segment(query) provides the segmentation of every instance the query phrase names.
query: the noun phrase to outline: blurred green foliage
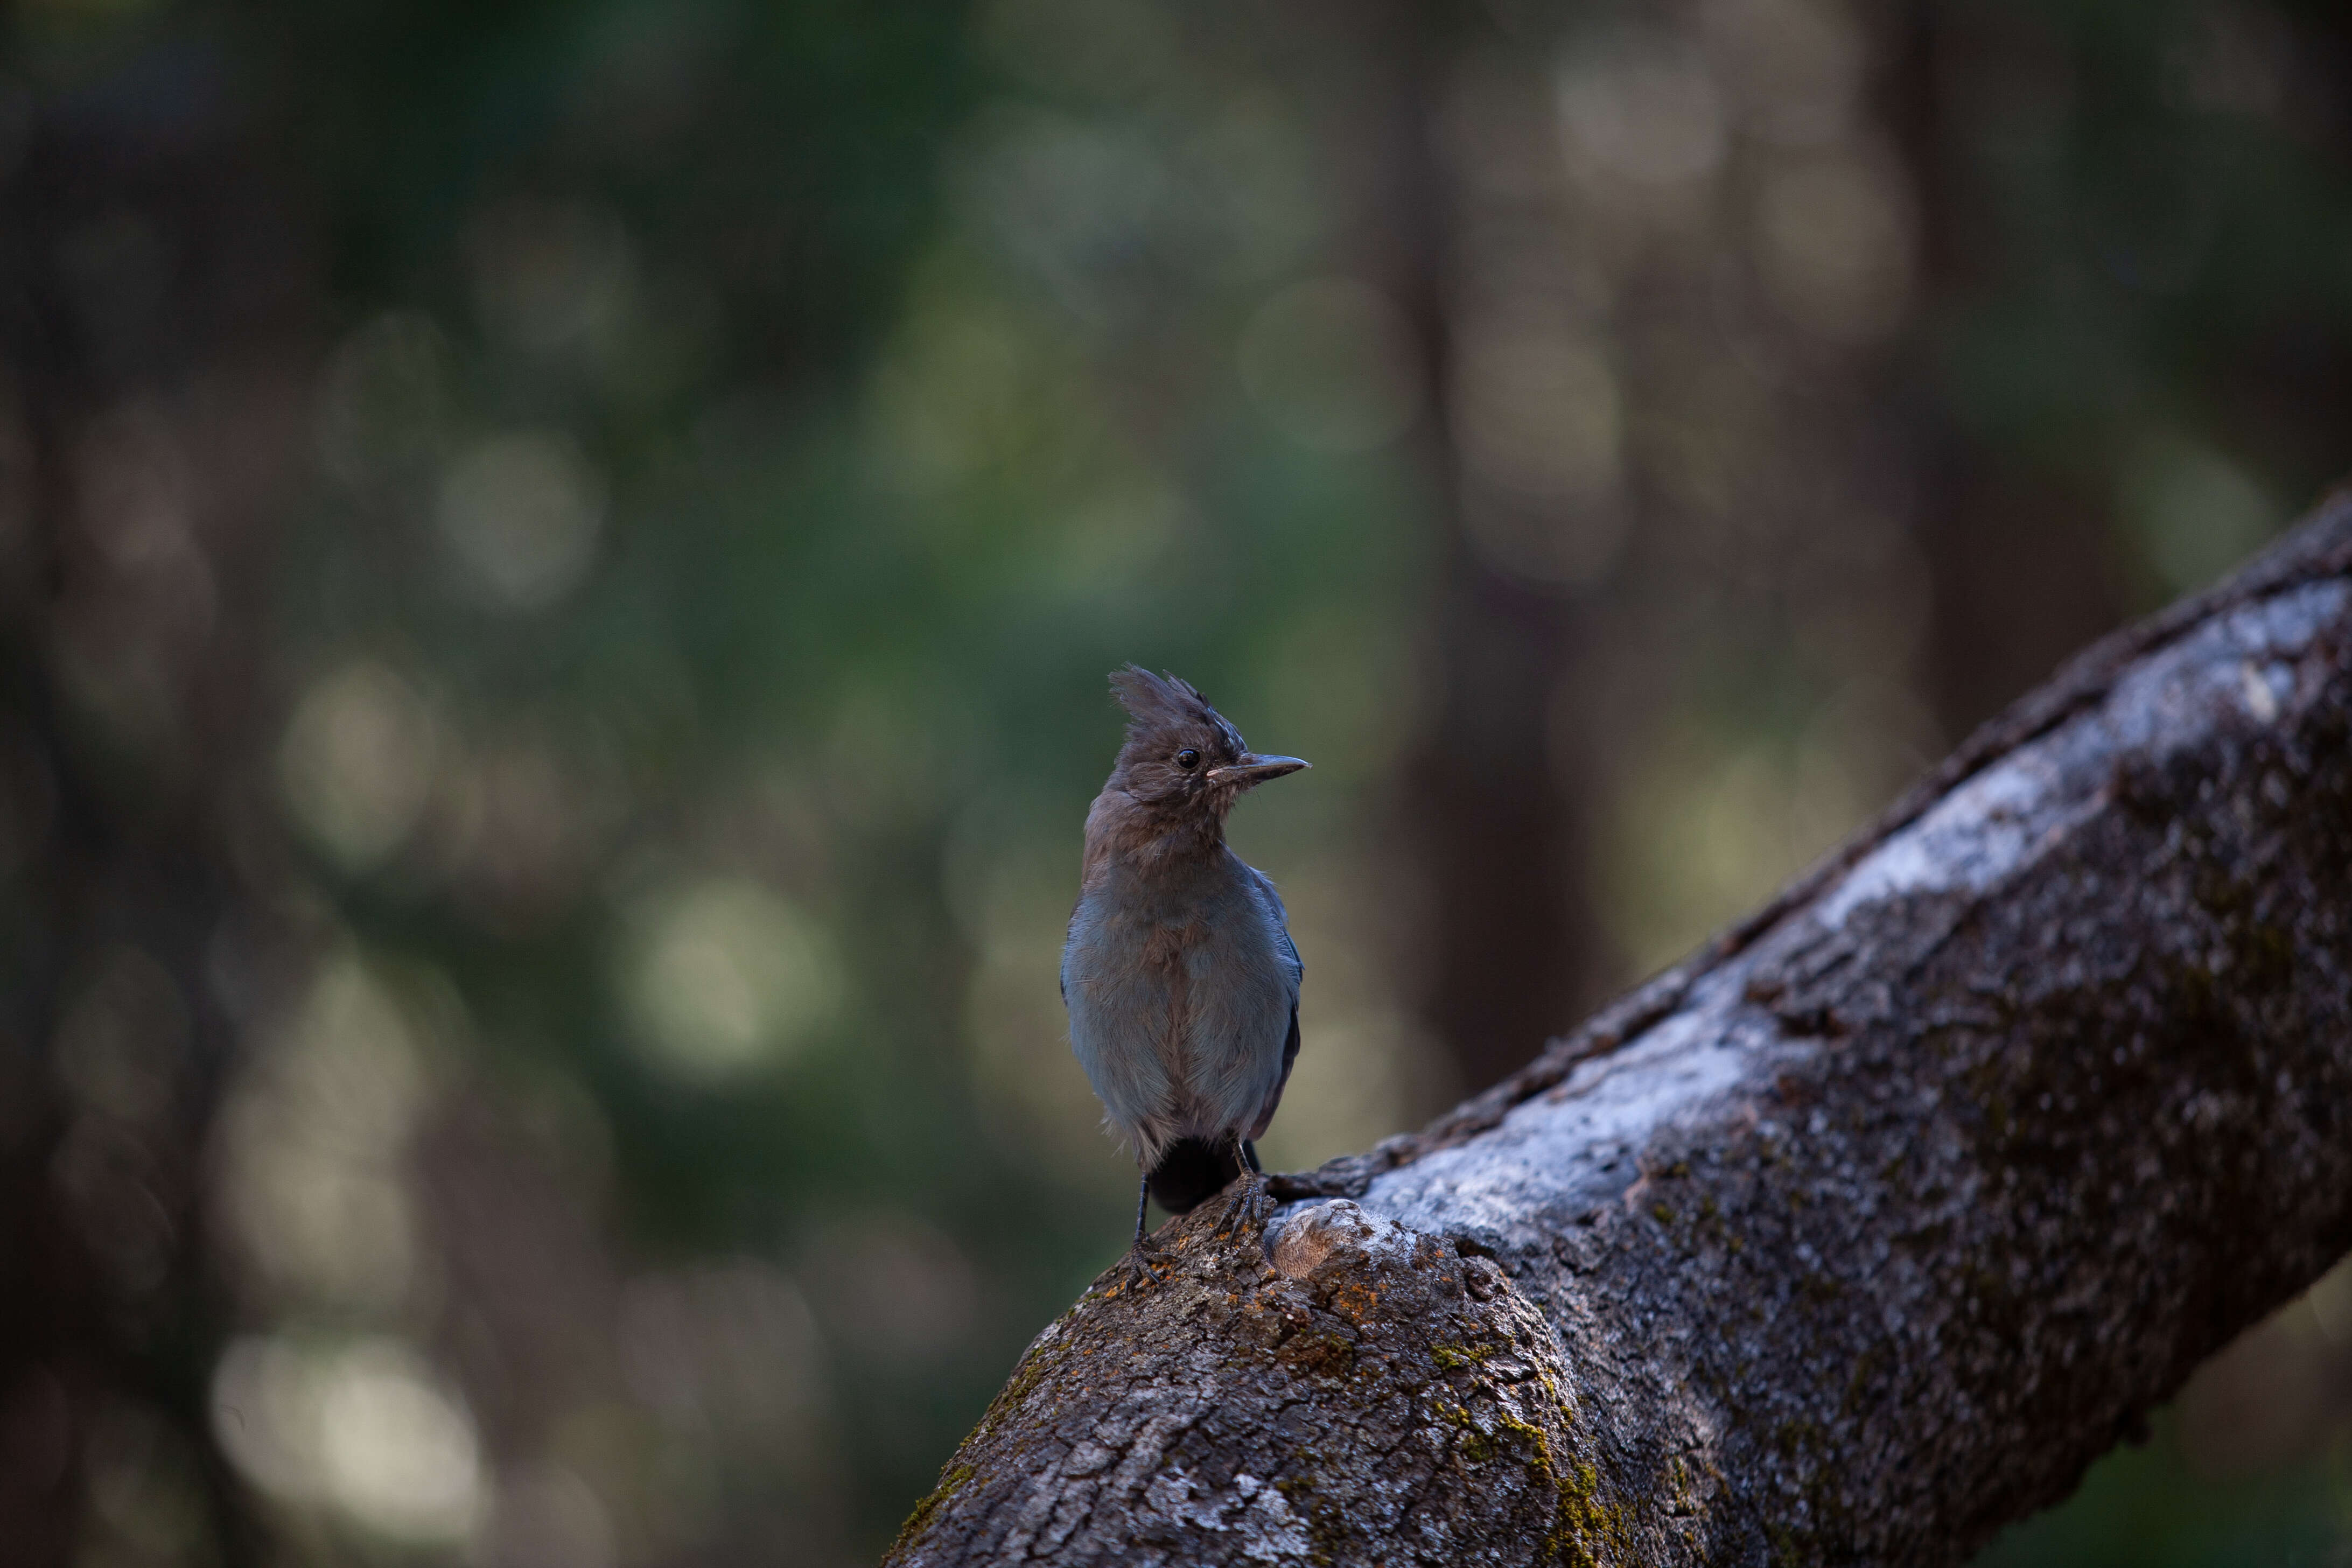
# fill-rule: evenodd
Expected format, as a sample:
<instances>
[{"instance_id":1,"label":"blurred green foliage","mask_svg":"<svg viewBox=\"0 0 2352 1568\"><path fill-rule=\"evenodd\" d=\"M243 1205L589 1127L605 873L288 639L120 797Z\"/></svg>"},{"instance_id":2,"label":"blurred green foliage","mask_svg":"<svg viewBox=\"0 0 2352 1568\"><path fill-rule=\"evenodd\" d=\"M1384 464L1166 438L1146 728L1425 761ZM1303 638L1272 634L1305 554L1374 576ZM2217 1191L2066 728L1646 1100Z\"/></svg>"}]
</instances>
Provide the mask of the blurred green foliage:
<instances>
[{"instance_id":1,"label":"blurred green foliage","mask_svg":"<svg viewBox=\"0 0 2352 1568\"><path fill-rule=\"evenodd\" d=\"M1129 658L1181 668L1259 738L1315 755L1314 785L1241 828L1297 890L1305 922L1347 905L1349 823L1405 731L1384 700L1418 558L1408 477L1361 438L1363 386L1306 385L1321 434L1294 440L1241 395L1232 344L1270 292L1313 274L1335 215L1315 183L1312 136L1261 62L1184 19L1137 8L1073 57L1070 16L1047 6L771 6L744 4L45 11L25 17L28 67L47 87L153 79L231 98L263 155L314 205L320 312L332 343L306 397L311 458L266 636L291 712L268 781L303 853L278 892L321 902L320 932L365 967L321 971L295 1061L362 1050L357 1087L396 1142L467 1097L551 1124L557 1166L595 1173L576 1219L612 1226L623 1318L619 1393L642 1406L667 1397L628 1336L632 1302L671 1303L661 1352L691 1367L767 1324L767 1339L726 1352L809 1363L754 1379L733 1417L709 1368L684 1377L666 1415L614 1413L612 1367L521 1368L515 1343L454 1354L500 1472L584 1479L595 1537L627 1562L680 1548L856 1561L884 1541L1029 1335L1114 1254L1130 1187L1062 1047L1053 969L1083 813L1119 734L1102 678ZM230 1204L284 1279L244 1292L255 1355L226 1363L221 1388L398 1386L408 1363L288 1362L279 1347L366 1333L441 1346L472 1295L529 1307L557 1278L466 1279L467 1256L532 1248L534 1218L385 1200L417 1237L409 1267L354 1264L334 1221L308 1251L284 1240L299 1184L383 1180L350 1140L286 1154L277 1113L231 1111ZM432 1545L465 1519L387 1512L334 1478L238 1452L275 1504ZM1276 1157L1309 1162L1388 1130L1407 1110L1393 1097L1284 1145ZM1326 1073L1399 1050L1379 1019L1357 1051L1334 1030ZM1325 1016L1376 1012L1317 953ZM257 1067L232 1105L275 1104ZM369 1073L432 1085L389 1100ZM1105 64L1139 91L1105 97Z\"/></svg>"}]
</instances>

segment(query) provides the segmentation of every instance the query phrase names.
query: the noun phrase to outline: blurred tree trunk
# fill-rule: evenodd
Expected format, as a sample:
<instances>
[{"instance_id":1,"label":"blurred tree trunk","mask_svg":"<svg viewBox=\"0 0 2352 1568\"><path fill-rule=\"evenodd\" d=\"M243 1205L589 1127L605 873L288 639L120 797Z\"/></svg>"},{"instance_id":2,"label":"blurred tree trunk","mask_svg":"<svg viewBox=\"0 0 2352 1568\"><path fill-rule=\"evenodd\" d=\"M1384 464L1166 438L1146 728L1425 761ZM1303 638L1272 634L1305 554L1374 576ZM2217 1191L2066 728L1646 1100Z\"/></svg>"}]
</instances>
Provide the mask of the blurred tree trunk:
<instances>
[{"instance_id":1,"label":"blurred tree trunk","mask_svg":"<svg viewBox=\"0 0 2352 1568\"><path fill-rule=\"evenodd\" d=\"M1888 10L1888 54L1873 97L1918 197L1920 293L1935 313L1936 335L1918 341L1886 401L1908 411L1915 449L1917 534L1933 584L1923 684L1944 732L1962 735L2050 670L2069 649L2120 623L2149 592L2149 548L2120 499L2133 440L2184 429L2217 442L2254 472L2307 495L2339 473L2352 402L2329 305L2277 276L2276 235L2243 245L2185 240L2180 275L2158 283L2138 276L2105 206L2143 201L2164 241L2199 229L2197 182L2244 157L2271 163L2340 135L2340 109L2318 109L2352 74L2352 33L2341 7L2306 5L2108 21L1917 0ZM2071 396L2021 384L2016 369L1987 370L2002 340L2060 294L2099 318L2077 345L2048 349L2053 360L2107 360L2060 375ZM2245 61L2282 100L2261 110L2197 101L2192 58L2219 71ZM2228 141L2273 118L2294 135L2257 153ZM2175 55L2149 47L2169 37Z\"/></svg>"},{"instance_id":2,"label":"blurred tree trunk","mask_svg":"<svg viewBox=\"0 0 2352 1568\"><path fill-rule=\"evenodd\" d=\"M1556 688L1572 670L1578 609L1569 595L1508 576L1483 559L1465 531L1466 480L1455 432L1454 315L1460 284L1451 249L1467 200L1438 141L1463 42L1476 25L1450 7L1404 3L1368 12L1360 37L1372 54L1370 133L1380 225L1368 246L1411 325L1422 369L1425 414L1411 437L1411 456L1429 484L1428 506L1442 542L1427 632L1427 662L1435 673L1415 745L1401 772L1405 856L1417 879L1420 902L1405 962L1420 982L1419 1009L1465 1083L1488 1083L1525 1063L1559 1019L1590 1004L1604 963L1585 869L1590 813L1580 783L1553 767L1549 721Z\"/></svg>"},{"instance_id":3,"label":"blurred tree trunk","mask_svg":"<svg viewBox=\"0 0 2352 1568\"><path fill-rule=\"evenodd\" d=\"M890 1562L1717 1563L1778 1561L1961 1562L2003 1523L2053 1501L2220 1344L2313 1280L2352 1243L2352 500L2342 500L2229 584L2095 647L1985 729L1862 836L1743 924L1428 1130L1272 1186L1280 1197L1355 1200L1204 1211L1164 1231L1149 1275L1115 1270L1041 1335L904 1531Z\"/></svg>"},{"instance_id":4,"label":"blurred tree trunk","mask_svg":"<svg viewBox=\"0 0 2352 1568\"><path fill-rule=\"evenodd\" d=\"M269 854L244 804L264 709L253 595L268 590L267 519L281 509L307 379L310 299L297 235L228 139L208 61L182 55L152 60L138 103L117 92L62 98L33 120L0 184L0 1554L26 1568L88 1560L90 1456L129 1445L153 1458L146 1472L188 1487L234 1561L250 1559L237 1498L207 1433L205 1382L222 1330L221 1279L205 1260L199 1198L206 1131L234 1029L222 998L247 938L266 929L245 882Z\"/></svg>"},{"instance_id":5,"label":"blurred tree trunk","mask_svg":"<svg viewBox=\"0 0 2352 1568\"><path fill-rule=\"evenodd\" d=\"M1943 734L1965 735L2046 674L2071 650L2116 626L2126 613L2118 545L2105 497L2071 493L2061 476L1992 442L1969 439L1956 427L1950 407L1927 385L1937 367L1915 364L1891 395L1914 414L1916 534L1931 583L1930 612L1921 671L1923 689ZM2021 68L2000 58L1999 40L1934 4L1914 4L1897 12L1896 50L1878 77L1878 105L1918 195L1920 293L1930 300L1957 301L1996 283L1989 273L2017 259L1993 255L2001 216L1969 157L1968 125L1950 100L1962 82Z\"/></svg>"}]
</instances>

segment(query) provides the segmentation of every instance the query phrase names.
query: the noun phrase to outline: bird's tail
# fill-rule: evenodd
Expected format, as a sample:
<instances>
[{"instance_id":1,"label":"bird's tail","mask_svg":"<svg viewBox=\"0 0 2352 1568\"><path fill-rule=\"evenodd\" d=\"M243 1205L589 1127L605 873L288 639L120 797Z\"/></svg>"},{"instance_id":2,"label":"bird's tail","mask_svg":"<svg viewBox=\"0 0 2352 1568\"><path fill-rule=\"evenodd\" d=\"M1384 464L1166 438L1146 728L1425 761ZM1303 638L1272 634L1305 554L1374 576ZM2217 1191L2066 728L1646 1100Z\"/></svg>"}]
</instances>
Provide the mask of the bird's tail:
<instances>
[{"instance_id":1,"label":"bird's tail","mask_svg":"<svg viewBox=\"0 0 2352 1568\"><path fill-rule=\"evenodd\" d=\"M1146 1178L1150 1197L1171 1215L1183 1215L1223 1190L1243 1169L1236 1144L1228 1139L1213 1142L1187 1136L1169 1144Z\"/></svg>"}]
</instances>

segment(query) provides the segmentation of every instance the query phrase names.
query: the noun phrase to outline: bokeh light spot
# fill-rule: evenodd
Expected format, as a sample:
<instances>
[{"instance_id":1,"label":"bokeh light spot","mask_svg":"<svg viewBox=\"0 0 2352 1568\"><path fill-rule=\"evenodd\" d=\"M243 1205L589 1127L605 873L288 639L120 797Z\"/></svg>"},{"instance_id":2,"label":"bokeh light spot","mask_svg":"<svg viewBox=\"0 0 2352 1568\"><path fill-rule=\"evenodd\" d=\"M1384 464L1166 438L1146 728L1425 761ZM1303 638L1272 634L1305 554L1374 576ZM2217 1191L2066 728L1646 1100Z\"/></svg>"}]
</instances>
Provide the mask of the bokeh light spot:
<instances>
[{"instance_id":1,"label":"bokeh light spot","mask_svg":"<svg viewBox=\"0 0 2352 1568\"><path fill-rule=\"evenodd\" d=\"M627 967L628 1002L638 1040L653 1065L683 1079L711 1081L730 1078L789 1057L832 1014L839 999L840 981L832 944L819 925L790 900L748 879L719 878L653 898L632 913L635 949Z\"/></svg>"},{"instance_id":2,"label":"bokeh light spot","mask_svg":"<svg viewBox=\"0 0 2352 1568\"><path fill-rule=\"evenodd\" d=\"M1759 184L1756 261L1771 299L1799 325L1831 342L1857 343L1877 340L1901 324L1911 299L1915 225L1907 185L1893 157L1850 148L1776 166Z\"/></svg>"},{"instance_id":3,"label":"bokeh light spot","mask_svg":"<svg viewBox=\"0 0 2352 1568\"><path fill-rule=\"evenodd\" d=\"M1557 102L1561 128L1573 158L1639 184L1679 185L1711 175L1724 158L1726 136L1720 95L1705 59L1683 42L1669 36L1630 30L1576 49L1559 76Z\"/></svg>"},{"instance_id":4,"label":"bokeh light spot","mask_svg":"<svg viewBox=\"0 0 2352 1568\"><path fill-rule=\"evenodd\" d=\"M425 803L435 773L439 727L427 702L407 680L378 661L359 660L319 679L301 695L289 722L278 755L279 782L297 822L318 846L348 871L366 870L381 863L404 843Z\"/></svg>"},{"instance_id":5,"label":"bokeh light spot","mask_svg":"<svg viewBox=\"0 0 2352 1568\"><path fill-rule=\"evenodd\" d=\"M407 1016L378 976L353 953L327 962L287 1026L232 1089L221 1117L221 1200L228 1230L248 1251L267 1283L289 1294L345 1308L387 1308L398 1304L412 1280L415 1224L400 1169L425 1092L422 1068Z\"/></svg>"},{"instance_id":6,"label":"bokeh light spot","mask_svg":"<svg viewBox=\"0 0 2352 1568\"><path fill-rule=\"evenodd\" d=\"M455 416L457 367L453 350L438 325L426 314L404 310L385 313L352 332L334 351L321 383L314 417L320 457L328 472L347 486L360 489L408 477L439 458L448 442Z\"/></svg>"},{"instance_id":7,"label":"bokeh light spot","mask_svg":"<svg viewBox=\"0 0 2352 1568\"><path fill-rule=\"evenodd\" d=\"M312 1347L277 1336L236 1341L217 1365L211 1395L215 1431L233 1463L257 1487L289 1502L333 1508L351 1521L390 1538L421 1544L455 1542L473 1531L483 1499L480 1452L474 1424L460 1396L408 1345L388 1339L363 1340L337 1347Z\"/></svg>"},{"instance_id":8,"label":"bokeh light spot","mask_svg":"<svg viewBox=\"0 0 2352 1568\"><path fill-rule=\"evenodd\" d=\"M2149 437L2136 444L2126 455L2119 479L2120 500L2126 520L2141 536L2148 559L2168 589L2179 594L2205 586L2278 528L2282 518L2271 500L2246 473L2210 447L2175 433Z\"/></svg>"},{"instance_id":9,"label":"bokeh light spot","mask_svg":"<svg viewBox=\"0 0 2352 1568\"><path fill-rule=\"evenodd\" d=\"M563 598L579 584L592 563L604 519L605 488L571 437L556 431L532 431L494 437L470 447L451 467L443 482L437 517L442 534L471 587L498 607L522 612L545 607Z\"/></svg>"}]
</instances>

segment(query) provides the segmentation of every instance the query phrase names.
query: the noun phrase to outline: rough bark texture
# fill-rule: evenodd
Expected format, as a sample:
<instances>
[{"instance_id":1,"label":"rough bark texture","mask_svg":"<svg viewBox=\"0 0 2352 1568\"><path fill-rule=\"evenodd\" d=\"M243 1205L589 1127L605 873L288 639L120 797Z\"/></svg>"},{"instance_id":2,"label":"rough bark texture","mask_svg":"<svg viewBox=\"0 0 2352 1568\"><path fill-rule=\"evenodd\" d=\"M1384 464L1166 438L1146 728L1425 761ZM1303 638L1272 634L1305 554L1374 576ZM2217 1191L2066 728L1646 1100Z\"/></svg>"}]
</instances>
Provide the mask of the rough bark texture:
<instances>
[{"instance_id":1,"label":"rough bark texture","mask_svg":"<svg viewBox=\"0 0 2352 1568\"><path fill-rule=\"evenodd\" d=\"M2204 1357L2352 1247L2352 500L2341 499L2231 583L2096 647L1977 737L1869 832L1758 914L1430 1129L1167 1228L1150 1276L1115 1270L1040 1337L893 1549L892 1563L1959 1563L2004 1522L2055 1500Z\"/></svg>"}]
</instances>

